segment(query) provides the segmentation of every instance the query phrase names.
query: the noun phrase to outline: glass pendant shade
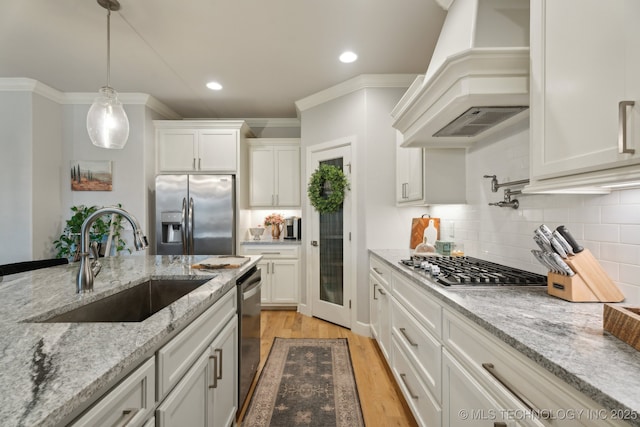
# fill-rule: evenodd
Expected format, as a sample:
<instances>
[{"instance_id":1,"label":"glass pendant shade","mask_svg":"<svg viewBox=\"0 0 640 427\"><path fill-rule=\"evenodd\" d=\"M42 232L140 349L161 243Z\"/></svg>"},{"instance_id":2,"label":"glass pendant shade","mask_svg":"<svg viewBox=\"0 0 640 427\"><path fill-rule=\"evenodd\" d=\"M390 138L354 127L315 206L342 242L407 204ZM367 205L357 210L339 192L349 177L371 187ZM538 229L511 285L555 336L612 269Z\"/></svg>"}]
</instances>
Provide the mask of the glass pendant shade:
<instances>
[{"instance_id":1,"label":"glass pendant shade","mask_svg":"<svg viewBox=\"0 0 640 427\"><path fill-rule=\"evenodd\" d=\"M86 123L89 136L93 144L98 147L109 149L123 149L128 139L129 131L129 121L122 105L118 100L116 91L106 85L99 90L99 95L94 101L89 110Z\"/></svg>"}]
</instances>

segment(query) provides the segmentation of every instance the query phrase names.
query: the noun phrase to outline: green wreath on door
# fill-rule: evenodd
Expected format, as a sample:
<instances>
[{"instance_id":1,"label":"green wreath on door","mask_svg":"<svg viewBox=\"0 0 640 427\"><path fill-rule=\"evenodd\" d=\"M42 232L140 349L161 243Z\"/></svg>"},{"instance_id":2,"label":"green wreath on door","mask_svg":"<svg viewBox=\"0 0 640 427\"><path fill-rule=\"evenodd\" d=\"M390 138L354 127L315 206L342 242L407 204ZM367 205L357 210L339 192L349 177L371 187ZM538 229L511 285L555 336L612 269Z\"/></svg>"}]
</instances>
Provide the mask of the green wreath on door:
<instances>
[{"instance_id":1,"label":"green wreath on door","mask_svg":"<svg viewBox=\"0 0 640 427\"><path fill-rule=\"evenodd\" d=\"M320 213L333 213L339 211L344 201L346 190L349 190L349 184L345 175L341 168L333 165L321 164L311 176L308 186L307 193L312 206Z\"/></svg>"}]
</instances>

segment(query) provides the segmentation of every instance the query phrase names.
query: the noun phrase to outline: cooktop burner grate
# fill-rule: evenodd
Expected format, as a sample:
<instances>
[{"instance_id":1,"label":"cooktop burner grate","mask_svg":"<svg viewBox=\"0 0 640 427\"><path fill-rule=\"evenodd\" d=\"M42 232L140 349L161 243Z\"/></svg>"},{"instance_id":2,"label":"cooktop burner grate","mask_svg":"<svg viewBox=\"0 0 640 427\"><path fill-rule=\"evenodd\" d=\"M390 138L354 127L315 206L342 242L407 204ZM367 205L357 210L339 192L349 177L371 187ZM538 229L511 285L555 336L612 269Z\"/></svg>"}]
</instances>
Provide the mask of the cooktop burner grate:
<instances>
[{"instance_id":1,"label":"cooktop burner grate","mask_svg":"<svg viewBox=\"0 0 640 427\"><path fill-rule=\"evenodd\" d=\"M490 286L545 286L547 281L546 276L472 257L432 257L414 256L410 259L401 261L401 263L430 275L441 284L446 286L465 285Z\"/></svg>"}]
</instances>

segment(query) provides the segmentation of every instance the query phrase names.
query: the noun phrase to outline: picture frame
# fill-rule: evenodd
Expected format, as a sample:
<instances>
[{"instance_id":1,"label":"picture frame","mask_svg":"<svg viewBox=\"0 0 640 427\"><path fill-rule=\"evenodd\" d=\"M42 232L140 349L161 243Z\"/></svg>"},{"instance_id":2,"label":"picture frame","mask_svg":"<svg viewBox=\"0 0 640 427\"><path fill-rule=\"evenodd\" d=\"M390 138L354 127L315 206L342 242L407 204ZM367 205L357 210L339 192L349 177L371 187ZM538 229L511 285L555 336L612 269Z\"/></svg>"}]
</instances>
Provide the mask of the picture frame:
<instances>
[{"instance_id":1,"label":"picture frame","mask_svg":"<svg viewBox=\"0 0 640 427\"><path fill-rule=\"evenodd\" d=\"M113 174L112 161L97 161L71 160L70 172L71 190L74 191L112 191Z\"/></svg>"}]
</instances>

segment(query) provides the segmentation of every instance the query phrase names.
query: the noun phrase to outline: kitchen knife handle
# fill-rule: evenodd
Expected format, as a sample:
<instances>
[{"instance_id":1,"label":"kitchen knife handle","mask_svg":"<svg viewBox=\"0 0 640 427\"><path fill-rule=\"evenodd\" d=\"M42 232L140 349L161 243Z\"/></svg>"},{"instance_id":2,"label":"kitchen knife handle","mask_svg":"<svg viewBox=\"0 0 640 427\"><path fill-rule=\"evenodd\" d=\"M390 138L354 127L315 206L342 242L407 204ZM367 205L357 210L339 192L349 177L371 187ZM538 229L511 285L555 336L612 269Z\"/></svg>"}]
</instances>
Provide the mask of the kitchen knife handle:
<instances>
[{"instance_id":1,"label":"kitchen knife handle","mask_svg":"<svg viewBox=\"0 0 640 427\"><path fill-rule=\"evenodd\" d=\"M573 252L576 254L584 250L584 248L577 243L577 242L568 230L564 225L560 225L556 230L561 234L573 249Z\"/></svg>"}]
</instances>

